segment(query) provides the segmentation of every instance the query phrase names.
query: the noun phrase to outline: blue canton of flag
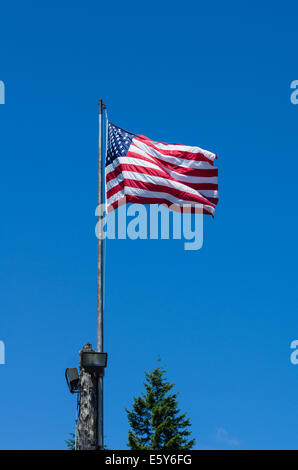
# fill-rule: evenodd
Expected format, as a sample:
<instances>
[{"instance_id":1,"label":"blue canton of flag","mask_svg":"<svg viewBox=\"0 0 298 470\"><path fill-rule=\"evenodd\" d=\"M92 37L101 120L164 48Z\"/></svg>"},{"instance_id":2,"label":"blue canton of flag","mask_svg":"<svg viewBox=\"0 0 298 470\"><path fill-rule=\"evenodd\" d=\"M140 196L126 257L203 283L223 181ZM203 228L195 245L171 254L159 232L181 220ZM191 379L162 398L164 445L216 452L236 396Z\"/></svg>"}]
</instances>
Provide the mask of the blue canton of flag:
<instances>
[{"instance_id":1,"label":"blue canton of flag","mask_svg":"<svg viewBox=\"0 0 298 470\"><path fill-rule=\"evenodd\" d=\"M118 157L126 155L133 138L135 137L135 134L130 133L116 126L109 122L108 125L108 143L107 152L106 167L110 164Z\"/></svg>"}]
</instances>

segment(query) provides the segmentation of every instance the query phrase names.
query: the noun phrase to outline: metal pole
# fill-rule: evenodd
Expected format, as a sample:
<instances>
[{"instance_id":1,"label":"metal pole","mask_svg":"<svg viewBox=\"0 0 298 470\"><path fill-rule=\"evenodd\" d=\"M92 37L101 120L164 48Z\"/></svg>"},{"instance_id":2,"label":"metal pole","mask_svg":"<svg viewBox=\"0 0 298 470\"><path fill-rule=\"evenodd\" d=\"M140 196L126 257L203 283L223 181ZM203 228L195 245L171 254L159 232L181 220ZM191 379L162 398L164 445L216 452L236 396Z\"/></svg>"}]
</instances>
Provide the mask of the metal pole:
<instances>
[{"instance_id":1,"label":"metal pole","mask_svg":"<svg viewBox=\"0 0 298 470\"><path fill-rule=\"evenodd\" d=\"M103 134L102 130L103 124L103 103L101 98L99 101L99 136L98 159L98 204L99 208L98 217L98 228L99 232L97 235L97 310L97 352L103 352L103 251L102 228L101 208L103 203L103 189L102 178L103 160L102 156L103 152ZM103 377L98 377L98 445L99 449L103 449L104 444L103 443Z\"/></svg>"}]
</instances>

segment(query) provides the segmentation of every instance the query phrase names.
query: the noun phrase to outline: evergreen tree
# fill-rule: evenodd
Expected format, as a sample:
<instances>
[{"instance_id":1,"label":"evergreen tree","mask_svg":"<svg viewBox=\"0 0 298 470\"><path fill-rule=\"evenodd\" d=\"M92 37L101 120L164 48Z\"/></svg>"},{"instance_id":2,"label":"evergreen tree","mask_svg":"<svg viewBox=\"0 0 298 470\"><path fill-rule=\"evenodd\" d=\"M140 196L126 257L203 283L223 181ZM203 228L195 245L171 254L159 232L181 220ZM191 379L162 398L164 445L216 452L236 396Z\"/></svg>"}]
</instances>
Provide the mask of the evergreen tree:
<instances>
[{"instance_id":1,"label":"evergreen tree","mask_svg":"<svg viewBox=\"0 0 298 470\"><path fill-rule=\"evenodd\" d=\"M76 450L76 446L75 435L74 433L70 433L70 438L66 440L65 441L66 445L69 451L70 450Z\"/></svg>"},{"instance_id":2,"label":"evergreen tree","mask_svg":"<svg viewBox=\"0 0 298 470\"><path fill-rule=\"evenodd\" d=\"M191 425L186 413L180 414L178 407L177 399L178 393L169 393L174 385L168 382L165 376L166 370L162 368L158 367L151 372L145 374L146 378L144 382L146 393L142 393L140 397L134 398L133 406L131 411L126 410L130 427L128 434L128 447L134 450L158 450L162 449L175 450L191 449L195 443L195 439L188 440L191 433L189 429Z\"/></svg>"}]
</instances>

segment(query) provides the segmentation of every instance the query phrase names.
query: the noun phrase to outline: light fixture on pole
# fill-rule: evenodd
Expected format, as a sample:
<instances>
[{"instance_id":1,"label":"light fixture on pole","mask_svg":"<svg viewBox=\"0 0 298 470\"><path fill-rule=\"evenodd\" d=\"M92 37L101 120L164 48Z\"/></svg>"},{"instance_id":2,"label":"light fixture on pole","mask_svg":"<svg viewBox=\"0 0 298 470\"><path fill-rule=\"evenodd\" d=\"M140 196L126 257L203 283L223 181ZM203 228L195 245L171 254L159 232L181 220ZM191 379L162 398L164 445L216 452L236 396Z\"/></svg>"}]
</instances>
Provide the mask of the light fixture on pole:
<instances>
[{"instance_id":1,"label":"light fixture on pole","mask_svg":"<svg viewBox=\"0 0 298 470\"><path fill-rule=\"evenodd\" d=\"M80 384L79 383L79 375L77 369L78 368L67 368L65 372L65 376L67 384L71 393L78 393L79 391Z\"/></svg>"},{"instance_id":2,"label":"light fixture on pole","mask_svg":"<svg viewBox=\"0 0 298 470\"><path fill-rule=\"evenodd\" d=\"M81 365L87 372L94 373L98 376L103 376L104 374L104 370L107 365L107 353L102 352L98 352L91 350L93 351L82 351L81 354Z\"/></svg>"}]
</instances>

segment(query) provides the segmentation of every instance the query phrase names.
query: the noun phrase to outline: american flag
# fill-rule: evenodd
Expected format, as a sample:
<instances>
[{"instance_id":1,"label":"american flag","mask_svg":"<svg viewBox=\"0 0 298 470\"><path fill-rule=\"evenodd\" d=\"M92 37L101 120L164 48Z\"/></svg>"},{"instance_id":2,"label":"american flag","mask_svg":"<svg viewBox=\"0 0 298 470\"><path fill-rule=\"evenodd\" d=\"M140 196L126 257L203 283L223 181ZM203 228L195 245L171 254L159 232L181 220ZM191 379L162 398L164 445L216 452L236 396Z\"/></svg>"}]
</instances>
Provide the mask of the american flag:
<instances>
[{"instance_id":1,"label":"american flag","mask_svg":"<svg viewBox=\"0 0 298 470\"><path fill-rule=\"evenodd\" d=\"M172 207L190 205L193 212L202 212L213 216L218 199L218 170L214 165L214 161L217 157L212 152L196 147L154 141L142 135L137 135L124 130L109 122L106 163L106 200L108 213L124 201L128 203L159 204L164 204Z\"/></svg>"}]
</instances>

